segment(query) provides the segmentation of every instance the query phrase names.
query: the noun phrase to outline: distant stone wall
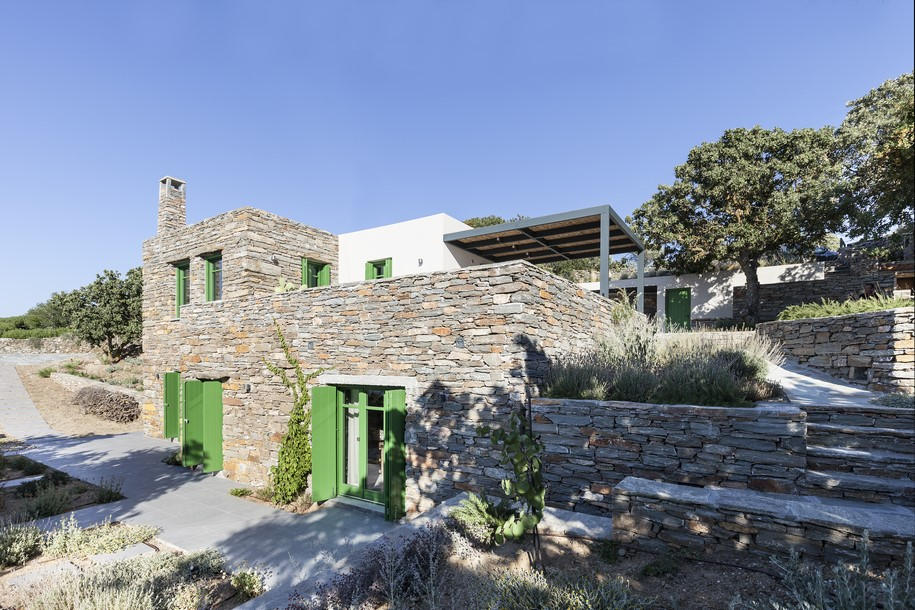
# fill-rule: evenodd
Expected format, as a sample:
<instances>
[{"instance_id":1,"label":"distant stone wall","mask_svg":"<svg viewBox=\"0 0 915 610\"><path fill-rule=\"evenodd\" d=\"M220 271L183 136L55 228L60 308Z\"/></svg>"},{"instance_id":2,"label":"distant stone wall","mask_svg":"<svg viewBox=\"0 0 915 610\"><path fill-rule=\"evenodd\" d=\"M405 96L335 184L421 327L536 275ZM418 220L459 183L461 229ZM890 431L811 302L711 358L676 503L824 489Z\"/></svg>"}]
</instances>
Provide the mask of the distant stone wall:
<instances>
[{"instance_id":1,"label":"distant stone wall","mask_svg":"<svg viewBox=\"0 0 915 610\"><path fill-rule=\"evenodd\" d=\"M872 390L911 393L915 390L915 313L911 307L899 309L823 318L768 322L757 325L756 332L780 343L787 356L801 363L866 386Z\"/></svg>"},{"instance_id":2,"label":"distant stone wall","mask_svg":"<svg viewBox=\"0 0 915 610\"><path fill-rule=\"evenodd\" d=\"M613 536L615 540L654 552L664 553L681 548L707 552L744 550L767 556L773 554L787 555L793 549L806 556L823 558L829 561L855 559L860 557L865 531L869 534L870 560L881 563L898 562L905 554L906 542L915 540L915 526L910 512L889 508L883 511L859 510L848 507L838 510L816 498L801 496L775 496L747 490L698 488L628 477L613 489Z\"/></svg>"},{"instance_id":3,"label":"distant stone wall","mask_svg":"<svg viewBox=\"0 0 915 610\"><path fill-rule=\"evenodd\" d=\"M867 265L861 264L846 269L828 270L824 279L764 284L760 286L759 321L764 322L776 320L779 313L791 305L819 302L823 299L842 301L860 296L867 285L876 285L878 290L891 295L895 286L895 273L888 269L882 269L875 264ZM745 285L733 288L733 309L735 322L748 322L747 310L746 289Z\"/></svg>"},{"instance_id":4,"label":"distant stone wall","mask_svg":"<svg viewBox=\"0 0 915 610\"><path fill-rule=\"evenodd\" d=\"M590 512L609 511L611 488L629 475L699 486L712 485L794 493L806 466L805 413L794 407L731 408L649 404L615 401L603 401L541 398L532 400L534 428L545 444L544 475L549 487L548 501L555 506Z\"/></svg>"},{"instance_id":5,"label":"distant stone wall","mask_svg":"<svg viewBox=\"0 0 915 610\"><path fill-rule=\"evenodd\" d=\"M287 391L265 366L265 359L285 366L272 323L276 319L306 370L325 369L328 375L368 378L406 378L407 509L421 512L461 490L495 489L505 472L488 440L477 436L478 425L501 422L524 398L526 390L541 379L551 357L592 347L600 335L609 331L611 303L529 263L513 262L246 298L225 298L221 303L193 303L182 308L180 319L171 319L167 312L144 324L144 359L147 364L142 418L148 435L162 435L162 383L155 374L179 370L184 378L223 380L223 430L224 472L230 479L265 484L287 425L291 401ZM154 280L168 286L150 285L154 295L173 287L174 279L157 273ZM173 305L163 298L160 306L167 309ZM151 305L159 302L145 296L143 301Z\"/></svg>"},{"instance_id":6,"label":"distant stone wall","mask_svg":"<svg viewBox=\"0 0 915 610\"><path fill-rule=\"evenodd\" d=\"M0 338L0 353L54 353L58 354L85 353L90 351L90 346L70 336L20 339Z\"/></svg>"}]
</instances>

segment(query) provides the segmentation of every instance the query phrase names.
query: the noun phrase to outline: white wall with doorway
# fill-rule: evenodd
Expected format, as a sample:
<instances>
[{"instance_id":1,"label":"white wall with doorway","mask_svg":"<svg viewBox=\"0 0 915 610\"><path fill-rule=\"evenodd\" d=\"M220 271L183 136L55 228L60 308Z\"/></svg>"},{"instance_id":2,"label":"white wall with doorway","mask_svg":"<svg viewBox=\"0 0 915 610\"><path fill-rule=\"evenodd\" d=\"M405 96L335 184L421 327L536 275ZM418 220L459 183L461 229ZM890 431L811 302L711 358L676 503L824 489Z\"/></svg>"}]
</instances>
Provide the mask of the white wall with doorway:
<instances>
[{"instance_id":1,"label":"white wall with doorway","mask_svg":"<svg viewBox=\"0 0 915 610\"><path fill-rule=\"evenodd\" d=\"M669 288L691 288L691 320L732 319L734 315L733 308L733 287L746 286L746 277L740 270L699 274L669 275L646 275L644 279L645 286L657 286L657 317L663 321L665 313L665 291ZM796 264L760 267L758 271L760 284L771 284L823 279L825 275L825 265L822 261ZM638 282L637 278L622 278L609 281L610 291L637 287ZM582 288L592 291L599 291L599 282L579 283Z\"/></svg>"},{"instance_id":2,"label":"white wall with doorway","mask_svg":"<svg viewBox=\"0 0 915 610\"><path fill-rule=\"evenodd\" d=\"M485 259L444 243L443 236L448 233L467 230L473 228L446 214L441 213L425 217L347 233L339 234L339 283L362 281L365 279L365 262L392 258L392 277L460 268L488 263Z\"/></svg>"}]
</instances>

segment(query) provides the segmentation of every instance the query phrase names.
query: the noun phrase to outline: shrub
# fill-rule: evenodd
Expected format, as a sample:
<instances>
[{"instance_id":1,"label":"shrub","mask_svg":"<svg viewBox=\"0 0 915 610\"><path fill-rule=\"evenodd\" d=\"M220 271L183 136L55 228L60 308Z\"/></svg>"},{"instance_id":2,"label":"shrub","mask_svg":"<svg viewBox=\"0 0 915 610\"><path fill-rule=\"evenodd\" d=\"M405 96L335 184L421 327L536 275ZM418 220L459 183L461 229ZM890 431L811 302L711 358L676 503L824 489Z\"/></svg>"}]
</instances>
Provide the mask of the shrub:
<instances>
[{"instance_id":1,"label":"shrub","mask_svg":"<svg viewBox=\"0 0 915 610\"><path fill-rule=\"evenodd\" d=\"M95 527L81 528L72 514L68 518L60 520L57 525L45 535L44 553L51 557L76 556L85 556L103 553L111 553L148 540L156 534L158 528L142 525L114 524L108 519Z\"/></svg>"},{"instance_id":2,"label":"shrub","mask_svg":"<svg viewBox=\"0 0 915 610\"><path fill-rule=\"evenodd\" d=\"M42 378L49 378L54 371L54 369L49 367L45 367L39 370L38 370L37 374Z\"/></svg>"},{"instance_id":3,"label":"shrub","mask_svg":"<svg viewBox=\"0 0 915 610\"><path fill-rule=\"evenodd\" d=\"M252 495L252 491L250 488L246 488L236 487L238 488L233 488L229 490L230 495L238 497L244 497Z\"/></svg>"},{"instance_id":4,"label":"shrub","mask_svg":"<svg viewBox=\"0 0 915 610\"><path fill-rule=\"evenodd\" d=\"M510 506L504 502L494 504L485 498L469 492L468 497L460 502L458 507L451 511L450 516L470 539L485 546L491 546L496 543L498 539L497 535L513 512Z\"/></svg>"},{"instance_id":5,"label":"shrub","mask_svg":"<svg viewBox=\"0 0 915 610\"><path fill-rule=\"evenodd\" d=\"M44 328L22 329L17 328L0 331L0 338L39 340L46 338L50 338L60 336L68 332L69 328Z\"/></svg>"},{"instance_id":6,"label":"shrub","mask_svg":"<svg viewBox=\"0 0 915 610\"><path fill-rule=\"evenodd\" d=\"M825 299L818 303L811 303L788 306L778 314L778 320L791 320L837 316L886 310L906 307L910 308L915 306L915 300L908 298L899 298L882 295L876 295L871 297L859 299L852 299L841 302Z\"/></svg>"},{"instance_id":7,"label":"shrub","mask_svg":"<svg viewBox=\"0 0 915 610\"><path fill-rule=\"evenodd\" d=\"M84 413L91 414L114 422L125 423L135 421L140 415L139 403L132 397L124 393L110 391L103 388L92 386L79 389L74 397L73 402L81 407Z\"/></svg>"},{"instance_id":8,"label":"shrub","mask_svg":"<svg viewBox=\"0 0 915 610\"><path fill-rule=\"evenodd\" d=\"M277 465L272 468L272 474L274 493L274 501L279 504L288 504L307 488L307 478L311 471L311 440L310 433L311 413L308 407L309 397L308 382L322 372L316 371L305 374L298 359L293 353L278 323L274 320L275 332L288 364L294 369L295 378L291 379L285 370L269 361L264 360L267 367L273 374L278 376L293 397L293 407L290 413L287 432L283 437L279 452Z\"/></svg>"},{"instance_id":9,"label":"shrub","mask_svg":"<svg viewBox=\"0 0 915 610\"><path fill-rule=\"evenodd\" d=\"M9 457L7 461L7 467L10 469L22 472L24 476L32 476L44 473L47 468L45 465L21 455L15 455Z\"/></svg>"},{"instance_id":10,"label":"shrub","mask_svg":"<svg viewBox=\"0 0 915 610\"><path fill-rule=\"evenodd\" d=\"M231 584L241 596L241 600L246 601L254 598L264 593L266 587L263 574L256 570L252 569L243 569L232 574L231 579Z\"/></svg>"},{"instance_id":11,"label":"shrub","mask_svg":"<svg viewBox=\"0 0 915 610\"><path fill-rule=\"evenodd\" d=\"M37 496L40 491L49 487L60 486L67 484L72 478L68 475L60 471L50 470L40 479L24 482L15 488L17 495L24 498L33 498Z\"/></svg>"},{"instance_id":12,"label":"shrub","mask_svg":"<svg viewBox=\"0 0 915 610\"><path fill-rule=\"evenodd\" d=\"M67 510L71 501L71 496L70 491L62 487L51 485L43 485L39 487L35 497L30 500L26 503L25 510L26 514L32 519L36 519L48 517L59 514Z\"/></svg>"},{"instance_id":13,"label":"shrub","mask_svg":"<svg viewBox=\"0 0 915 610\"><path fill-rule=\"evenodd\" d=\"M124 498L122 493L123 481L119 479L102 477L95 485L95 501L102 504L119 500Z\"/></svg>"},{"instance_id":14,"label":"shrub","mask_svg":"<svg viewBox=\"0 0 915 610\"><path fill-rule=\"evenodd\" d=\"M915 608L915 575L913 571L913 558L912 543L908 541L902 569L876 570L870 566L867 533L865 532L864 543L857 563L839 562L825 569L821 566L801 561L798 554L793 550L787 562L774 556L771 560L780 574L782 583L791 602L788 607L839 610L856 610L864 608L904 609ZM764 609L779 610L787 606L772 598L763 602L755 601L744 602L739 596L729 604L732 609Z\"/></svg>"},{"instance_id":15,"label":"shrub","mask_svg":"<svg viewBox=\"0 0 915 610\"><path fill-rule=\"evenodd\" d=\"M275 502L275 493L273 488L270 484L266 486L253 489L253 496L258 499L264 501L271 502Z\"/></svg>"},{"instance_id":16,"label":"shrub","mask_svg":"<svg viewBox=\"0 0 915 610\"><path fill-rule=\"evenodd\" d=\"M901 393L895 393L891 394L885 394L872 399L871 402L878 405L899 408L912 408L915 404L915 397Z\"/></svg>"},{"instance_id":17,"label":"shrub","mask_svg":"<svg viewBox=\"0 0 915 610\"><path fill-rule=\"evenodd\" d=\"M527 610L535 608L547 610L632 610L651 607L652 600L635 598L624 580L618 577L600 581L589 575L576 576L559 574L555 575L535 570L504 571L482 585L481 607L503 610Z\"/></svg>"},{"instance_id":18,"label":"shrub","mask_svg":"<svg viewBox=\"0 0 915 610\"><path fill-rule=\"evenodd\" d=\"M544 395L552 397L635 401L676 404L681 403L704 405L745 406L755 401L771 398L779 392L778 387L766 381L768 362L780 363L784 357L771 341L754 335L724 341L719 335L701 332L679 332L660 335L656 325L641 314L616 315L611 331L598 348L584 353L569 355L552 363L543 386Z\"/></svg>"},{"instance_id":19,"label":"shrub","mask_svg":"<svg viewBox=\"0 0 915 610\"><path fill-rule=\"evenodd\" d=\"M37 526L26 523L15 523L7 520L6 522L0 522L0 567L22 565L40 553L42 546L42 535L40 530Z\"/></svg>"},{"instance_id":20,"label":"shrub","mask_svg":"<svg viewBox=\"0 0 915 610\"><path fill-rule=\"evenodd\" d=\"M182 466L180 451L175 452L170 454L161 460L162 462L168 465L177 466Z\"/></svg>"},{"instance_id":21,"label":"shrub","mask_svg":"<svg viewBox=\"0 0 915 610\"><path fill-rule=\"evenodd\" d=\"M27 602L27 610L70 610L74 608L101 609L139 608L161 610L178 608L189 610L197 608L203 594L196 596L186 588L198 586L209 579L223 576L224 561L216 551L203 551L184 555L175 553L159 553L111 563L90 566L79 572L49 577L38 589L40 594ZM181 607L177 602L193 604Z\"/></svg>"}]
</instances>

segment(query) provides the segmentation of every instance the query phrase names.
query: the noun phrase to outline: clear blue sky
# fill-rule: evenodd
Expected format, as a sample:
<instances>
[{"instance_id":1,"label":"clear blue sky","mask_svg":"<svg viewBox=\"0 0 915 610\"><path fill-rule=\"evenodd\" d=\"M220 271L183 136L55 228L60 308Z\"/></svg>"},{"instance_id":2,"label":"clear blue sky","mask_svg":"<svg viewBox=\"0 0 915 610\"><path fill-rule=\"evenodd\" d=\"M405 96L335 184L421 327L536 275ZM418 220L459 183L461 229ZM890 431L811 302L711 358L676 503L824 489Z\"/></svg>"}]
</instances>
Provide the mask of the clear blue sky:
<instances>
[{"instance_id":1,"label":"clear blue sky","mask_svg":"<svg viewBox=\"0 0 915 610\"><path fill-rule=\"evenodd\" d=\"M82 286L104 267L125 270L140 263L141 241L155 232L157 180L166 173L188 180L188 218L193 222L242 205L254 205L335 233L442 211L453 216L543 214L609 202L626 215L672 178L672 170L698 142L716 139L725 128L758 124L788 128L840 123L846 102L913 67L913 9L911 1L664 2L496 1L233 2L227 1L47 2L5 1L0 28L0 247L3 281L0 291L0 316L19 314L54 291Z\"/></svg>"}]
</instances>

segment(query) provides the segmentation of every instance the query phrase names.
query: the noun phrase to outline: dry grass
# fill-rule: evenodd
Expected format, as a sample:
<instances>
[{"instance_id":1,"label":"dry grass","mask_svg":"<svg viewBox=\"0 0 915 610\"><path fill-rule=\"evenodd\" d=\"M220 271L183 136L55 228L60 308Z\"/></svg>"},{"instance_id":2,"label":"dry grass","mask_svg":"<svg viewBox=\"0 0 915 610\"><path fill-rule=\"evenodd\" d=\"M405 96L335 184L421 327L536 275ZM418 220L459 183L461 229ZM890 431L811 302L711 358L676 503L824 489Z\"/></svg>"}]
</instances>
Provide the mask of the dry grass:
<instances>
[{"instance_id":1,"label":"dry grass","mask_svg":"<svg viewBox=\"0 0 915 610\"><path fill-rule=\"evenodd\" d=\"M139 420L128 423L112 422L90 414L83 414L81 407L73 404L74 393L67 390L49 378L42 378L37 372L46 365L25 365L17 367L17 371L32 401L45 421L58 433L70 436L77 436L109 434L142 431L142 424Z\"/></svg>"}]
</instances>

